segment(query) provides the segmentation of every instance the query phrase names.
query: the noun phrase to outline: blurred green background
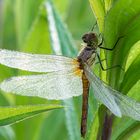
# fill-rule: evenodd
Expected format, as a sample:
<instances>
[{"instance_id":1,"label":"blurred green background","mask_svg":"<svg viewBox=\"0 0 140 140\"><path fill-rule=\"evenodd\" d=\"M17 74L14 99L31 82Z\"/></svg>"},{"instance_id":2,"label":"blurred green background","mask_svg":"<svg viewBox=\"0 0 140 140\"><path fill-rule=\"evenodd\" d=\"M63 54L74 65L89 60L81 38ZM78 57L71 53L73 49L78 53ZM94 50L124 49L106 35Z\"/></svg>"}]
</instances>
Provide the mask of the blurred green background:
<instances>
[{"instance_id":1,"label":"blurred green background","mask_svg":"<svg viewBox=\"0 0 140 140\"><path fill-rule=\"evenodd\" d=\"M84 33L89 32L97 20L98 27L104 38L104 45L111 49L120 35L125 37L117 44L117 48L115 51L108 53L100 52L103 59L106 54L106 56L109 66L116 64L120 64L125 69L124 73L119 69L112 70L107 73L107 81L111 86L125 94L126 94L138 100L140 99L139 93L140 89L140 73L139 69L140 65L140 53L139 49L140 31L139 29L140 25L140 1L138 0L131 1L125 0L83 0L85 1L77 0L54 0L50 1L38 0L0 0L0 48L4 48L12 50L17 50L22 52L26 52L42 54L61 54L72 57L76 57L81 47L81 38ZM62 109L51 111L9 126L0 127L0 140L81 140L80 134L81 100L81 96L76 98L64 101L51 101L34 97L23 97L9 94L4 94L1 90L0 99L0 106L28 105L37 104L63 104L71 107ZM112 131L111 140L139 140L140 132L140 123L127 117L119 118L114 116L114 123L112 127ZM87 140L93 140L99 137L101 138L104 116L106 112L103 106L98 107L98 103L94 98L93 94L90 94L89 109ZM1 81L12 76L32 74L31 72L22 71L10 68L0 65L0 81ZM59 45L53 43L53 32L50 27L53 26L50 21L51 16L55 22L55 26L59 40ZM101 71L99 76L104 80L106 80L106 74ZM100 32L95 28L96 33ZM97 16L95 20L94 14ZM51 13L48 9L51 8ZM56 48L59 46L59 50ZM94 13L93 15L92 9Z\"/></svg>"}]
</instances>

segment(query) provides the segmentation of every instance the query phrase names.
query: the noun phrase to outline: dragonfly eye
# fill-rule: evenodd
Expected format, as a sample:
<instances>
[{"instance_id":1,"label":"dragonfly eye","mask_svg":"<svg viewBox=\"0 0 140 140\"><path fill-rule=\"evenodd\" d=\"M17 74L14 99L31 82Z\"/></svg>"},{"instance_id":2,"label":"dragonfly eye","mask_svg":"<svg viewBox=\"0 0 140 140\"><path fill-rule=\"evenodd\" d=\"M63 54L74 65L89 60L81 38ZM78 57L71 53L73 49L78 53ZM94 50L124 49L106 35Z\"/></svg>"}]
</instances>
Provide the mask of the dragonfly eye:
<instances>
[{"instance_id":1,"label":"dragonfly eye","mask_svg":"<svg viewBox=\"0 0 140 140\"><path fill-rule=\"evenodd\" d=\"M98 44L98 40L96 35L93 33L87 33L89 34L84 34L82 37L83 42L87 44L87 46L91 46L96 45Z\"/></svg>"}]
</instances>

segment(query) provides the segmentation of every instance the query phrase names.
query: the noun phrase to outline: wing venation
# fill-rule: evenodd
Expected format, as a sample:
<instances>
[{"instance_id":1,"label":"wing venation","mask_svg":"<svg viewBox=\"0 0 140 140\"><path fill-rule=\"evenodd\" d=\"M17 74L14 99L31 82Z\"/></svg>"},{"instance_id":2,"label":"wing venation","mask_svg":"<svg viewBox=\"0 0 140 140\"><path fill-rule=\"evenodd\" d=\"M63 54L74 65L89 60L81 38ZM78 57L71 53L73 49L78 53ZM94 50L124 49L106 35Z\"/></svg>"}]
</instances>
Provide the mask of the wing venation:
<instances>
[{"instance_id":1,"label":"wing venation","mask_svg":"<svg viewBox=\"0 0 140 140\"><path fill-rule=\"evenodd\" d=\"M106 106L107 106L110 111L116 115L120 117L123 115L126 116L130 117L136 120L140 120L140 103L135 101L135 100L129 97L124 95L117 91L113 89L98 78L95 74L91 72L90 68L86 65L85 67L86 75L91 83L92 86L94 90L95 97L99 100Z\"/></svg>"},{"instance_id":2,"label":"wing venation","mask_svg":"<svg viewBox=\"0 0 140 140\"><path fill-rule=\"evenodd\" d=\"M45 55L33 54L25 53L14 51L12 51L4 49L0 49L0 64L1 64L14 68L18 68L18 69L30 71L35 72L53 72L62 70L63 71L68 71L73 69L79 66L77 60L67 57L56 55Z\"/></svg>"},{"instance_id":3,"label":"wing venation","mask_svg":"<svg viewBox=\"0 0 140 140\"><path fill-rule=\"evenodd\" d=\"M3 91L8 92L14 93L19 95L28 96L36 96L44 98L57 100L70 98L74 96L78 96L82 94L82 79L81 81L82 70L80 75L76 75L74 72L60 72L54 73L56 72L51 73L38 75L24 76L13 77L7 80L3 81L0 85L0 87Z\"/></svg>"}]
</instances>

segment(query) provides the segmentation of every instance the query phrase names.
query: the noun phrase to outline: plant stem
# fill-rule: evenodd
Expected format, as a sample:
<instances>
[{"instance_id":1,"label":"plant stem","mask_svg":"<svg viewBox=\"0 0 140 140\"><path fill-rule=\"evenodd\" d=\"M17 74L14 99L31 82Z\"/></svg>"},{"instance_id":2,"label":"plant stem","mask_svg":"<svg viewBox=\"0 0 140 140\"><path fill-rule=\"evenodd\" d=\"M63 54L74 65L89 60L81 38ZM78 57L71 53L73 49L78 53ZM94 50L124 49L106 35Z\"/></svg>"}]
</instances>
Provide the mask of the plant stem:
<instances>
[{"instance_id":1,"label":"plant stem","mask_svg":"<svg viewBox=\"0 0 140 140\"><path fill-rule=\"evenodd\" d=\"M113 114L109 115L111 114L106 113L105 116L103 126L102 133L101 140L110 140L110 138L112 131L113 118Z\"/></svg>"}]
</instances>

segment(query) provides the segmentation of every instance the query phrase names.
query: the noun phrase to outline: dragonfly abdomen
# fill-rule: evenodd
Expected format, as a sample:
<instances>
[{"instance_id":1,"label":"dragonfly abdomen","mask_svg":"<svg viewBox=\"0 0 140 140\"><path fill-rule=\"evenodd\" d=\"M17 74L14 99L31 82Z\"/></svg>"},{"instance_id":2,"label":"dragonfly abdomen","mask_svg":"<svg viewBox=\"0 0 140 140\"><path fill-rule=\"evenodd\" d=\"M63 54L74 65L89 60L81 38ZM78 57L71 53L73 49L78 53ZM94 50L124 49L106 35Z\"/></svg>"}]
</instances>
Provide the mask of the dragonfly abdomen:
<instances>
[{"instance_id":1,"label":"dragonfly abdomen","mask_svg":"<svg viewBox=\"0 0 140 140\"><path fill-rule=\"evenodd\" d=\"M87 122L88 108L88 102L89 88L89 82L87 78L86 77L85 73L83 72L82 78L83 88L83 92L82 103L83 101L82 106L82 111L81 126L81 136L84 137L85 137L87 126Z\"/></svg>"}]
</instances>

